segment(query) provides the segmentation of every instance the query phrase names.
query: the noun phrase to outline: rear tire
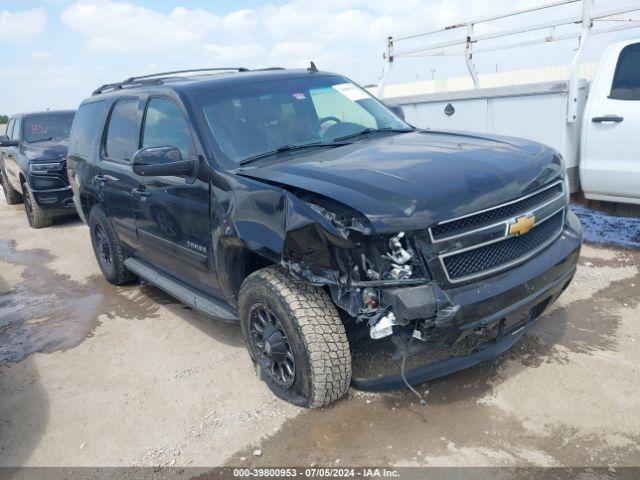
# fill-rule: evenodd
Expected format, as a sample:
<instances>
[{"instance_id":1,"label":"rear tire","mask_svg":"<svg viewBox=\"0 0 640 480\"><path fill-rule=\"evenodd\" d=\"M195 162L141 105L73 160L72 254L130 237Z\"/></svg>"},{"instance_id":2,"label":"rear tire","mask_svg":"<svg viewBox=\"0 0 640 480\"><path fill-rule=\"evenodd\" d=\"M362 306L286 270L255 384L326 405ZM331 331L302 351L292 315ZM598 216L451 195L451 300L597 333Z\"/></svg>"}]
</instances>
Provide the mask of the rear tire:
<instances>
[{"instance_id":1,"label":"rear tire","mask_svg":"<svg viewBox=\"0 0 640 480\"><path fill-rule=\"evenodd\" d=\"M44 211L37 202L34 194L26 182L23 185L25 211L30 227L37 229L41 228L50 227L53 223L53 218L47 216Z\"/></svg>"},{"instance_id":2,"label":"rear tire","mask_svg":"<svg viewBox=\"0 0 640 480\"><path fill-rule=\"evenodd\" d=\"M4 168L0 168L0 176L2 180L2 185L6 201L8 205L13 205L18 204L22 202L22 195L11 186L6 175Z\"/></svg>"},{"instance_id":3,"label":"rear tire","mask_svg":"<svg viewBox=\"0 0 640 480\"><path fill-rule=\"evenodd\" d=\"M121 285L132 282L137 277L125 267L124 262L126 258L125 252L111 224L100 206L94 206L89 215L88 221L93 249L98 263L105 278L111 283L117 285Z\"/></svg>"},{"instance_id":4,"label":"rear tire","mask_svg":"<svg viewBox=\"0 0 640 480\"><path fill-rule=\"evenodd\" d=\"M351 354L344 327L336 308L328 294L324 290L292 278L273 265L253 273L243 282L239 296L239 312L243 334L252 359L259 366L261 377L278 397L297 405L309 408L323 407L339 399L347 392L351 378Z\"/></svg>"}]
</instances>

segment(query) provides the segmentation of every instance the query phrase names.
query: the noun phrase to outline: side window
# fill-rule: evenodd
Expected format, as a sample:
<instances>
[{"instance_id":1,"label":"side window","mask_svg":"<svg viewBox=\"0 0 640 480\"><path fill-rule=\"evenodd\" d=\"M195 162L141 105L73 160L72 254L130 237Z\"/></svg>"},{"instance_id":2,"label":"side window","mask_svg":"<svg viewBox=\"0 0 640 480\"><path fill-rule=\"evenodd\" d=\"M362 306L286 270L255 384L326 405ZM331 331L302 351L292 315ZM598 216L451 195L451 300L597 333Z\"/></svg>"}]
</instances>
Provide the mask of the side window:
<instances>
[{"instance_id":1,"label":"side window","mask_svg":"<svg viewBox=\"0 0 640 480\"><path fill-rule=\"evenodd\" d=\"M138 106L139 100L135 98L124 98L117 101L112 109L107 128L103 154L108 158L116 160L130 161L133 154L138 148L140 127L139 125Z\"/></svg>"},{"instance_id":2,"label":"side window","mask_svg":"<svg viewBox=\"0 0 640 480\"><path fill-rule=\"evenodd\" d=\"M19 117L15 119L15 120L12 133L11 134L10 138L14 140L19 140L20 138L21 124L21 118Z\"/></svg>"},{"instance_id":3,"label":"side window","mask_svg":"<svg viewBox=\"0 0 640 480\"><path fill-rule=\"evenodd\" d=\"M95 102L85 103L80 106L74 118L69 139L69 154L83 157L87 157L100 132L106 104L104 100Z\"/></svg>"},{"instance_id":4,"label":"side window","mask_svg":"<svg viewBox=\"0 0 640 480\"><path fill-rule=\"evenodd\" d=\"M188 158L194 155L195 150L186 119L176 103L169 99L165 98L152 98L148 103L143 130L142 147L165 146L170 145L178 148L181 152L183 158Z\"/></svg>"},{"instance_id":5,"label":"side window","mask_svg":"<svg viewBox=\"0 0 640 480\"><path fill-rule=\"evenodd\" d=\"M5 133L7 137L11 138L12 134L12 132L15 120L13 118L11 119L10 119L8 124L7 126L6 133Z\"/></svg>"},{"instance_id":6,"label":"side window","mask_svg":"<svg viewBox=\"0 0 640 480\"><path fill-rule=\"evenodd\" d=\"M627 46L621 51L615 71L610 98L621 100L640 100L640 43Z\"/></svg>"}]
</instances>

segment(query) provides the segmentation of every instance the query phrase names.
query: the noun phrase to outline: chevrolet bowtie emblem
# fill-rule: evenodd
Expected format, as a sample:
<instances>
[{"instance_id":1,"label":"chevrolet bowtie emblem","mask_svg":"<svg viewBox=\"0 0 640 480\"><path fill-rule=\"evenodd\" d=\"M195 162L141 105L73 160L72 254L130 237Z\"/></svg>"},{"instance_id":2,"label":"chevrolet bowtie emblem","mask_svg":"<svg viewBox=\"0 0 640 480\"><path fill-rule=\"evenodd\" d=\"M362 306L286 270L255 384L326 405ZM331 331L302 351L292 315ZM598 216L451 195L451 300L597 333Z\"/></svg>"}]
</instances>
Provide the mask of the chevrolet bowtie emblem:
<instances>
[{"instance_id":1,"label":"chevrolet bowtie emblem","mask_svg":"<svg viewBox=\"0 0 640 480\"><path fill-rule=\"evenodd\" d=\"M509 225L509 230L508 228L509 235L523 235L530 231L534 225L536 220L535 215L531 214L529 215L524 215L516 218L513 223Z\"/></svg>"}]
</instances>

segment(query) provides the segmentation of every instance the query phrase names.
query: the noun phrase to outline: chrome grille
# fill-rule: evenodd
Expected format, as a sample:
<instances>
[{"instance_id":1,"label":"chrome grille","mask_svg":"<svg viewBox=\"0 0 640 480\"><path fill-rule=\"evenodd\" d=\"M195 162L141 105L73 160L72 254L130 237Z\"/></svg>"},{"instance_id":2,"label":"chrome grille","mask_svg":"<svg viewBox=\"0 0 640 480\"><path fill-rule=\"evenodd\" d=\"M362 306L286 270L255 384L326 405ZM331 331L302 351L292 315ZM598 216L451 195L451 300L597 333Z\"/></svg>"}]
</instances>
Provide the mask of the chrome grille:
<instances>
[{"instance_id":1,"label":"chrome grille","mask_svg":"<svg viewBox=\"0 0 640 480\"><path fill-rule=\"evenodd\" d=\"M561 180L550 184L530 194L506 203L468 215L445 221L429 229L431 244L430 251L437 254L443 277L450 283L464 282L498 272L525 260L551 243L563 231L566 203L564 184Z\"/></svg>"},{"instance_id":2,"label":"chrome grille","mask_svg":"<svg viewBox=\"0 0 640 480\"><path fill-rule=\"evenodd\" d=\"M531 194L511 202L469 215L455 219L444 221L429 230L433 242L438 242L468 234L476 230L483 229L512 218L532 211L544 205L563 197L564 194L562 182L557 182Z\"/></svg>"},{"instance_id":3,"label":"chrome grille","mask_svg":"<svg viewBox=\"0 0 640 480\"><path fill-rule=\"evenodd\" d=\"M529 257L554 240L561 231L564 223L564 209L534 227L527 233L521 236L513 236L486 245L473 248L457 253L442 257L443 266L450 281L461 281L479 274L487 274L499 269L506 268L515 261L520 261Z\"/></svg>"}]
</instances>

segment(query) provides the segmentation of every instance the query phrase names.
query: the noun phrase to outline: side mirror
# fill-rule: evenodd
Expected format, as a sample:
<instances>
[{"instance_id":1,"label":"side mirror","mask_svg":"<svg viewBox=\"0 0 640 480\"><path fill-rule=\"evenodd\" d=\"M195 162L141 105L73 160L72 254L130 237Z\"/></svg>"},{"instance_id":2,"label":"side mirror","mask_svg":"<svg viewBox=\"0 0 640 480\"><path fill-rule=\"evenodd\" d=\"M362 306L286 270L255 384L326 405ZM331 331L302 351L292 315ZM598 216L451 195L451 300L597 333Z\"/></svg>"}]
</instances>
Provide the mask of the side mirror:
<instances>
[{"instance_id":1,"label":"side mirror","mask_svg":"<svg viewBox=\"0 0 640 480\"><path fill-rule=\"evenodd\" d=\"M405 117L403 109L401 106L397 105L391 106L393 105L387 105L388 108L397 116L403 120L405 120Z\"/></svg>"},{"instance_id":2,"label":"side mirror","mask_svg":"<svg viewBox=\"0 0 640 480\"><path fill-rule=\"evenodd\" d=\"M196 173L197 161L193 160L184 160L179 149L173 146L160 146L143 148L134 153L132 160L132 168L134 173L141 176L167 176L192 177Z\"/></svg>"},{"instance_id":3,"label":"side mirror","mask_svg":"<svg viewBox=\"0 0 640 480\"><path fill-rule=\"evenodd\" d=\"M19 146L19 141L10 139L7 135L1 135L0 138L0 147L6 147Z\"/></svg>"}]
</instances>

